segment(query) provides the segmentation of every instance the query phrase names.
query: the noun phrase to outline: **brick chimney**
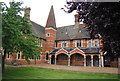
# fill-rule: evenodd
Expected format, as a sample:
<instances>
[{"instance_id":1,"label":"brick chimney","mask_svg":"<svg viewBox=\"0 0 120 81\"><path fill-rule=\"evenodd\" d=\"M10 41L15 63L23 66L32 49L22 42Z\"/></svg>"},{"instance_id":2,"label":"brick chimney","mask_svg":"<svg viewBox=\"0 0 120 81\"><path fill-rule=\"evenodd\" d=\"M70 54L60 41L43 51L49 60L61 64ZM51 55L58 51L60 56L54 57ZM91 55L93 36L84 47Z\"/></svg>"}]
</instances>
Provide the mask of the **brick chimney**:
<instances>
[{"instance_id":1,"label":"brick chimney","mask_svg":"<svg viewBox=\"0 0 120 81\"><path fill-rule=\"evenodd\" d=\"M75 14L74 17L75 15L75 24L78 23L79 23L79 18L80 18L79 14Z\"/></svg>"},{"instance_id":2,"label":"brick chimney","mask_svg":"<svg viewBox=\"0 0 120 81\"><path fill-rule=\"evenodd\" d=\"M79 14L76 14L74 15L75 19L75 27L78 27L79 26L80 18Z\"/></svg>"},{"instance_id":3,"label":"brick chimney","mask_svg":"<svg viewBox=\"0 0 120 81\"><path fill-rule=\"evenodd\" d=\"M26 15L29 20L30 20L30 9L31 11L30 7L26 7L28 8L25 8L25 17Z\"/></svg>"}]
</instances>

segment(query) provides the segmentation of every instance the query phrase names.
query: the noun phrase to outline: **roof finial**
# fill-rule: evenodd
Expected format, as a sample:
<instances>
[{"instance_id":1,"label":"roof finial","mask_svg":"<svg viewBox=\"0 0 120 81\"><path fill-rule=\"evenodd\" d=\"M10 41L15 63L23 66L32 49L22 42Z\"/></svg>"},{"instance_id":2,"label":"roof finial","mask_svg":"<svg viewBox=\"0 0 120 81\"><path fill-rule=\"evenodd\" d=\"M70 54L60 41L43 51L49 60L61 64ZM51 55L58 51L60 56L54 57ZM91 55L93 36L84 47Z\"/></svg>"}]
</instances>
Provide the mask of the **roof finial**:
<instances>
[{"instance_id":1,"label":"roof finial","mask_svg":"<svg viewBox=\"0 0 120 81\"><path fill-rule=\"evenodd\" d=\"M53 5L53 0L51 0L51 5Z\"/></svg>"}]
</instances>

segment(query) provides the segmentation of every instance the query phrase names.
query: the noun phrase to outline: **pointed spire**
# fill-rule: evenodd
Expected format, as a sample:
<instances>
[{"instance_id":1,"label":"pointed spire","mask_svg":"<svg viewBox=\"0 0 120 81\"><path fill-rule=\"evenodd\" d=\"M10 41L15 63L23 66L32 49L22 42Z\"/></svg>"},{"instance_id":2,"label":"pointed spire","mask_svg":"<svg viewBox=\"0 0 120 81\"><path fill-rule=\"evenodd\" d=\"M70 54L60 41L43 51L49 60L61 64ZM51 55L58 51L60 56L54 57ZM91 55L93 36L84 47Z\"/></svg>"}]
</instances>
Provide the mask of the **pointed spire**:
<instances>
[{"instance_id":1,"label":"pointed spire","mask_svg":"<svg viewBox=\"0 0 120 81\"><path fill-rule=\"evenodd\" d=\"M53 5L52 5L49 13L46 25L46 27L52 27L56 29L56 24L54 12Z\"/></svg>"}]
</instances>

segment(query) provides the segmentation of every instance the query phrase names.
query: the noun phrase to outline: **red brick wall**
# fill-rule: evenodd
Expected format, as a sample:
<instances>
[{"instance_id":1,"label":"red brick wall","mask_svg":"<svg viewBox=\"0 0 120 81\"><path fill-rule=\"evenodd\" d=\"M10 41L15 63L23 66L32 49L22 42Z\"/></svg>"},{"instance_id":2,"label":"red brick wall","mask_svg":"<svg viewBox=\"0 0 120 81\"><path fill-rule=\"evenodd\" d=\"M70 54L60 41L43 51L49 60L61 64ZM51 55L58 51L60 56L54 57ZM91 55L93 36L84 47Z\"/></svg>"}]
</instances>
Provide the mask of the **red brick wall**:
<instances>
[{"instance_id":1,"label":"red brick wall","mask_svg":"<svg viewBox=\"0 0 120 81\"><path fill-rule=\"evenodd\" d=\"M21 65L27 65L28 64L26 60L23 60L19 59L21 60L17 60L13 61L16 62L20 64ZM45 61L41 60L36 60L36 64L45 63ZM4 62L8 62L12 63L13 60L12 59L8 59ZM35 60L30 60L30 64L35 64Z\"/></svg>"},{"instance_id":2,"label":"red brick wall","mask_svg":"<svg viewBox=\"0 0 120 81\"><path fill-rule=\"evenodd\" d=\"M73 40L73 41L68 40L67 43L67 47L76 47L77 40ZM82 42L82 47L88 47L88 40L87 39L83 39ZM62 41L59 41L57 42L58 46L57 48L61 48L62 46ZM96 47L95 46L94 42L95 43L94 41L97 39L91 39L92 43L92 47ZM102 43L100 41L102 40L98 40L98 46L102 45Z\"/></svg>"}]
</instances>

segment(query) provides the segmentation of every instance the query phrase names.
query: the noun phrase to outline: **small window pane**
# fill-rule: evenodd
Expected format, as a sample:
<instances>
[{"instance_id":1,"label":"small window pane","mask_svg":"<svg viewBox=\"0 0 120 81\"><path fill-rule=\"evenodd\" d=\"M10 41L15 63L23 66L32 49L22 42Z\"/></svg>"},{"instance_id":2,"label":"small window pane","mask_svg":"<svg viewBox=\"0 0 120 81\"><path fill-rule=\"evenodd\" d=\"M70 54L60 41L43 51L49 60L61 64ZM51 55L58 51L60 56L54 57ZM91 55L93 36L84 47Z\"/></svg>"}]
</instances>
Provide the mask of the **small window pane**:
<instances>
[{"instance_id":1,"label":"small window pane","mask_svg":"<svg viewBox=\"0 0 120 81\"><path fill-rule=\"evenodd\" d=\"M20 51L16 54L18 54L17 57L17 59L20 59Z\"/></svg>"},{"instance_id":2,"label":"small window pane","mask_svg":"<svg viewBox=\"0 0 120 81\"><path fill-rule=\"evenodd\" d=\"M94 43L96 48L98 45L98 40L94 40L96 41Z\"/></svg>"},{"instance_id":3,"label":"small window pane","mask_svg":"<svg viewBox=\"0 0 120 81\"><path fill-rule=\"evenodd\" d=\"M81 40L77 40L77 47L81 47Z\"/></svg>"},{"instance_id":4,"label":"small window pane","mask_svg":"<svg viewBox=\"0 0 120 81\"><path fill-rule=\"evenodd\" d=\"M63 41L62 43L62 47L66 47L66 41Z\"/></svg>"},{"instance_id":5,"label":"small window pane","mask_svg":"<svg viewBox=\"0 0 120 81\"><path fill-rule=\"evenodd\" d=\"M90 40L88 40L88 47L91 47L92 45L92 41Z\"/></svg>"}]
</instances>

